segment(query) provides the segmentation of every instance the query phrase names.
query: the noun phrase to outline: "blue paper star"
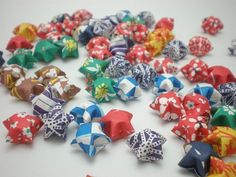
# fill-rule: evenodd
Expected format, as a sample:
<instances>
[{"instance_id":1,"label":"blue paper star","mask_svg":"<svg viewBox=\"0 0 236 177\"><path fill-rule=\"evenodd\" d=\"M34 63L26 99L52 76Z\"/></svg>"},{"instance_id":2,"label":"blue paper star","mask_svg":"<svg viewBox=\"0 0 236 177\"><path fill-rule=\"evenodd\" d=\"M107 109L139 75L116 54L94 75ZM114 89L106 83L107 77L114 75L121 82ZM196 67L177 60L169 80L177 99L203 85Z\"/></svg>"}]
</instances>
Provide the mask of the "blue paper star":
<instances>
[{"instance_id":1,"label":"blue paper star","mask_svg":"<svg viewBox=\"0 0 236 177\"><path fill-rule=\"evenodd\" d=\"M53 135L55 135L59 137L66 138L66 134L68 125L74 120L74 116L73 115L64 113L62 109L62 105L59 103L57 103L50 112L42 115L41 114L42 122L43 120L45 126L44 131L44 138L48 138L52 136Z\"/></svg>"},{"instance_id":2,"label":"blue paper star","mask_svg":"<svg viewBox=\"0 0 236 177\"><path fill-rule=\"evenodd\" d=\"M3 54L2 50L1 52L0 50L0 68L5 62L5 61L2 56Z\"/></svg>"},{"instance_id":3,"label":"blue paper star","mask_svg":"<svg viewBox=\"0 0 236 177\"><path fill-rule=\"evenodd\" d=\"M218 157L217 153L213 151L212 147L209 145L205 143L201 142L193 142L191 143L186 145L185 148L186 155L185 156L179 163L178 165L183 168L192 169L196 172L198 176L203 177L205 177L208 171L209 171L210 163L210 156L213 156Z\"/></svg>"}]
</instances>

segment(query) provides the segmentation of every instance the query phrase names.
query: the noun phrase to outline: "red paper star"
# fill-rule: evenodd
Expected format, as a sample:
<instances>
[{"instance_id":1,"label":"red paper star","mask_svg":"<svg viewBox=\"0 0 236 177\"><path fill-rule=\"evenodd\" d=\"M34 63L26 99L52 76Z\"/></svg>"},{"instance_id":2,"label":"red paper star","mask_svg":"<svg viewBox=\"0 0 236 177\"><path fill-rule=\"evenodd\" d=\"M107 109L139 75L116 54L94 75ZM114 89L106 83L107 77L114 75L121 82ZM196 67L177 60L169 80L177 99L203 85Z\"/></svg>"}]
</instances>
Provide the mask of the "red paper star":
<instances>
[{"instance_id":1,"label":"red paper star","mask_svg":"<svg viewBox=\"0 0 236 177\"><path fill-rule=\"evenodd\" d=\"M12 37L8 43L6 49L11 52L14 52L16 49L21 48L30 49L34 46L28 41L27 41L25 37L21 36L14 36L16 37Z\"/></svg>"},{"instance_id":2,"label":"red paper star","mask_svg":"<svg viewBox=\"0 0 236 177\"><path fill-rule=\"evenodd\" d=\"M134 132L134 130L132 125L130 122L133 116L132 114L126 111L114 109L110 111L105 115L105 116L101 118L101 122L105 123L104 124L104 131L113 141L127 137L129 135Z\"/></svg>"}]
</instances>

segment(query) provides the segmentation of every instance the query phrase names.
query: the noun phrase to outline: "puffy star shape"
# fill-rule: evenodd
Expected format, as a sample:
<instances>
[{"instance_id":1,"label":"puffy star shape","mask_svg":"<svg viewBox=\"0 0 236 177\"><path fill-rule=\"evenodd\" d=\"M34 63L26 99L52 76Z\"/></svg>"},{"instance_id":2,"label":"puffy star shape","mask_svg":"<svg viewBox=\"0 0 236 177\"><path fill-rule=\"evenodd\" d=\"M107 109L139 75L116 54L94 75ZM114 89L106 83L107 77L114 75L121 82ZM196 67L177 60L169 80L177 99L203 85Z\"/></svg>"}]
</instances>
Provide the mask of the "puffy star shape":
<instances>
[{"instance_id":1,"label":"puffy star shape","mask_svg":"<svg viewBox=\"0 0 236 177\"><path fill-rule=\"evenodd\" d=\"M173 127L172 132L176 134L178 136L183 139L188 143L194 141L199 141L201 140L209 134L210 132L208 129L206 118L202 116L192 115L191 115L188 114L183 117L181 117L178 123Z\"/></svg>"},{"instance_id":2,"label":"puffy star shape","mask_svg":"<svg viewBox=\"0 0 236 177\"><path fill-rule=\"evenodd\" d=\"M151 162L163 159L163 154L162 145L166 142L166 138L164 137L160 134L150 129L146 129L144 130L136 133L131 136L127 141L127 143L128 145L135 154L136 155L138 160L142 161Z\"/></svg>"},{"instance_id":3,"label":"puffy star shape","mask_svg":"<svg viewBox=\"0 0 236 177\"><path fill-rule=\"evenodd\" d=\"M34 52L34 55L39 61L50 62L55 59L55 58L58 54L59 52L59 48L54 44L53 44L52 40L48 40L49 39L45 40L41 40L36 44Z\"/></svg>"},{"instance_id":4,"label":"puffy star shape","mask_svg":"<svg viewBox=\"0 0 236 177\"><path fill-rule=\"evenodd\" d=\"M17 49L13 54L13 56L9 59L7 63L8 65L12 64L16 64L23 67L28 69L33 68L34 64L38 61L37 58L36 58L32 55L32 51L28 49Z\"/></svg>"},{"instance_id":5,"label":"puffy star shape","mask_svg":"<svg viewBox=\"0 0 236 177\"><path fill-rule=\"evenodd\" d=\"M201 177L205 177L210 167L210 157L213 156L218 157L216 153L213 150L211 146L205 143L196 141L197 142L193 142L184 146L185 153L186 153L185 155L179 163L178 165L183 168L189 169L193 169L196 174Z\"/></svg>"},{"instance_id":6,"label":"puffy star shape","mask_svg":"<svg viewBox=\"0 0 236 177\"><path fill-rule=\"evenodd\" d=\"M236 163L234 162L225 162L222 160L218 158L211 156L210 161L210 165L211 163L210 169L208 175L208 177L232 177L236 176Z\"/></svg>"},{"instance_id":7,"label":"puffy star shape","mask_svg":"<svg viewBox=\"0 0 236 177\"><path fill-rule=\"evenodd\" d=\"M235 129L236 127L236 109L234 107L226 105L219 107L213 116L213 118L211 120L211 125L214 126L225 126L230 127Z\"/></svg>"},{"instance_id":8,"label":"puffy star shape","mask_svg":"<svg viewBox=\"0 0 236 177\"><path fill-rule=\"evenodd\" d=\"M23 36L15 36L11 38L7 45L6 49L11 52L14 52L16 49L21 48L29 49L33 48L33 45Z\"/></svg>"},{"instance_id":9,"label":"puffy star shape","mask_svg":"<svg viewBox=\"0 0 236 177\"><path fill-rule=\"evenodd\" d=\"M59 103L57 103L52 109L52 110L45 114L41 115L41 118L44 123L44 138L46 139L52 136L53 135L66 139L66 134L68 125L74 120L74 116L73 115L64 113L62 109L62 105Z\"/></svg>"},{"instance_id":10,"label":"puffy star shape","mask_svg":"<svg viewBox=\"0 0 236 177\"><path fill-rule=\"evenodd\" d=\"M212 132L206 137L202 140L202 141L212 145L213 149L217 152L220 157L223 157L231 155L236 154L236 130L233 129L228 127L222 127L218 126L220 127L214 127L212 128Z\"/></svg>"},{"instance_id":11,"label":"puffy star shape","mask_svg":"<svg viewBox=\"0 0 236 177\"><path fill-rule=\"evenodd\" d=\"M134 132L134 129L130 121L132 121L131 120L133 116L130 112L125 111L116 109L113 109L110 111L104 116L99 120L104 123L104 131L112 140L113 141L127 137L129 135Z\"/></svg>"},{"instance_id":12,"label":"puffy star shape","mask_svg":"<svg viewBox=\"0 0 236 177\"><path fill-rule=\"evenodd\" d=\"M105 146L111 142L111 139L107 136L106 136L102 130L102 128L101 123L95 122L90 122L92 123L87 123L81 124L79 128L77 129L76 136L74 140L72 140L71 145L78 147L80 149L86 153L89 157L93 157L94 156L101 150L105 148Z\"/></svg>"},{"instance_id":13,"label":"puffy star shape","mask_svg":"<svg viewBox=\"0 0 236 177\"><path fill-rule=\"evenodd\" d=\"M221 84L218 89L220 94L222 95L222 101L224 104L232 106L236 108L236 82L228 82L230 83Z\"/></svg>"},{"instance_id":14,"label":"puffy star shape","mask_svg":"<svg viewBox=\"0 0 236 177\"><path fill-rule=\"evenodd\" d=\"M43 122L38 117L31 115L29 115L24 112L20 112L11 116L11 117L3 121L4 126L8 129L8 133L6 139L7 142L15 143L17 144L32 143L34 137L39 130L43 124Z\"/></svg>"}]
</instances>

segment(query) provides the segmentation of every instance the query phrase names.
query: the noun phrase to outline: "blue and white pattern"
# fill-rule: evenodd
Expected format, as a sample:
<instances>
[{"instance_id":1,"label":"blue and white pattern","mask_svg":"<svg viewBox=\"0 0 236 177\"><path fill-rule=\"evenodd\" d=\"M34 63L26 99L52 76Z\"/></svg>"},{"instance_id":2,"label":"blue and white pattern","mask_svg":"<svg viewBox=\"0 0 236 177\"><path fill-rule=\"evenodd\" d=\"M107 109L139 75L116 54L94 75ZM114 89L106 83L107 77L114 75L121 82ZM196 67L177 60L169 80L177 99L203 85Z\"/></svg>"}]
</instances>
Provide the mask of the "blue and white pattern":
<instances>
[{"instance_id":1,"label":"blue and white pattern","mask_svg":"<svg viewBox=\"0 0 236 177\"><path fill-rule=\"evenodd\" d=\"M120 23L121 22L129 21L129 20L134 18L134 17L130 11L128 10L122 10L118 12L117 11L116 16Z\"/></svg>"},{"instance_id":2,"label":"blue and white pattern","mask_svg":"<svg viewBox=\"0 0 236 177\"><path fill-rule=\"evenodd\" d=\"M128 51L128 44L126 40L125 40L123 36L118 36L114 38L110 41L109 51L110 51L112 55L114 55L118 53L121 53L126 54Z\"/></svg>"},{"instance_id":3,"label":"blue and white pattern","mask_svg":"<svg viewBox=\"0 0 236 177\"><path fill-rule=\"evenodd\" d=\"M118 96L121 100L126 101L131 100L137 98L141 96L141 90L138 83L137 84L136 80L129 76L124 77L120 78L119 78L118 82L114 85L114 88Z\"/></svg>"},{"instance_id":4,"label":"blue and white pattern","mask_svg":"<svg viewBox=\"0 0 236 177\"><path fill-rule=\"evenodd\" d=\"M197 142L197 141L186 145L184 148L185 148L186 155L184 157L179 163L178 165L183 168L189 169L193 169L197 174L197 175L201 177L205 177L209 170L210 166L210 157L213 156L218 157L217 153L215 152L214 151L210 145L202 142Z\"/></svg>"},{"instance_id":5,"label":"blue and white pattern","mask_svg":"<svg viewBox=\"0 0 236 177\"><path fill-rule=\"evenodd\" d=\"M90 39L91 39L96 35L93 32L93 26L87 25L81 25L81 27L80 25L76 31L76 34L73 35L74 38L78 38L78 41L83 45L87 45L87 43L88 43Z\"/></svg>"},{"instance_id":6,"label":"blue and white pattern","mask_svg":"<svg viewBox=\"0 0 236 177\"><path fill-rule=\"evenodd\" d=\"M96 20L93 25L93 33L98 36L102 36L107 37L109 38L111 34L113 29L114 29L114 26L109 19L98 19L100 20Z\"/></svg>"},{"instance_id":7,"label":"blue and white pattern","mask_svg":"<svg viewBox=\"0 0 236 177\"><path fill-rule=\"evenodd\" d=\"M44 114L40 116L44 124L44 138L46 139L52 136L53 135L66 139L66 134L68 125L74 120L74 116L73 115L64 113L62 109L62 105L59 103L57 103L49 113Z\"/></svg>"},{"instance_id":8,"label":"blue and white pattern","mask_svg":"<svg viewBox=\"0 0 236 177\"><path fill-rule=\"evenodd\" d=\"M154 69L152 68L147 64L141 63L136 65L131 69L132 77L139 83L141 88L146 89L151 87L154 83L154 79L156 75L156 73Z\"/></svg>"},{"instance_id":9,"label":"blue and white pattern","mask_svg":"<svg viewBox=\"0 0 236 177\"><path fill-rule=\"evenodd\" d=\"M4 52L0 51L0 68L5 62L5 61L2 55L4 54L2 53Z\"/></svg>"},{"instance_id":10,"label":"blue and white pattern","mask_svg":"<svg viewBox=\"0 0 236 177\"><path fill-rule=\"evenodd\" d=\"M87 123L81 124L76 133L76 137L73 141L72 139L71 145L78 147L79 149L83 151L91 157L95 156L99 151L105 148L105 146L111 142L111 139L107 136L106 136L102 130L101 123L95 122L91 122L93 123Z\"/></svg>"},{"instance_id":11,"label":"blue and white pattern","mask_svg":"<svg viewBox=\"0 0 236 177\"><path fill-rule=\"evenodd\" d=\"M134 134L127 140L127 143L128 145L135 154L136 155L138 160L143 161L152 162L158 160L163 159L163 154L162 145L166 142L166 138L161 135L158 133L150 129L146 129L142 131Z\"/></svg>"},{"instance_id":12,"label":"blue and white pattern","mask_svg":"<svg viewBox=\"0 0 236 177\"><path fill-rule=\"evenodd\" d=\"M177 61L182 59L188 54L188 50L186 46L182 41L178 40L173 40L169 42L164 49L162 53L165 57L169 57L170 58L174 61Z\"/></svg>"},{"instance_id":13,"label":"blue and white pattern","mask_svg":"<svg viewBox=\"0 0 236 177\"><path fill-rule=\"evenodd\" d=\"M209 102L212 107L216 107L221 105L221 101L222 95L210 84L204 83L200 83L196 85L195 84L194 88L189 91L189 93L196 93L201 95L208 99Z\"/></svg>"},{"instance_id":14,"label":"blue and white pattern","mask_svg":"<svg viewBox=\"0 0 236 177\"><path fill-rule=\"evenodd\" d=\"M104 113L100 106L94 102L90 101L90 102L83 104L82 107L76 107L71 110L70 113L71 114L75 117L75 120L78 124L92 122L97 122L101 119L100 118L104 116Z\"/></svg>"},{"instance_id":15,"label":"blue and white pattern","mask_svg":"<svg viewBox=\"0 0 236 177\"><path fill-rule=\"evenodd\" d=\"M65 101L57 98L55 96L53 93L52 88L53 87L49 84L41 94L36 96L37 95L32 96L31 99L32 107L34 116L35 115L39 115L47 113L58 103L63 104L65 103Z\"/></svg>"},{"instance_id":16,"label":"blue and white pattern","mask_svg":"<svg viewBox=\"0 0 236 177\"><path fill-rule=\"evenodd\" d=\"M222 95L222 102L227 105L234 106L232 107L236 108L236 82L231 82L229 83L222 84L218 87L220 88L218 89L220 94Z\"/></svg>"},{"instance_id":17,"label":"blue and white pattern","mask_svg":"<svg viewBox=\"0 0 236 177\"><path fill-rule=\"evenodd\" d=\"M181 90L184 86L181 81L177 79L174 75L170 74L162 74L158 76L155 79L153 91L154 94L158 96L159 95L166 92L173 91L177 92Z\"/></svg>"},{"instance_id":18,"label":"blue and white pattern","mask_svg":"<svg viewBox=\"0 0 236 177\"><path fill-rule=\"evenodd\" d=\"M110 60L109 66L106 68L105 73L107 75L110 77L114 78L118 78L124 76L128 74L128 72L132 66L128 60L126 60L124 55L120 55L116 54L116 55L109 58Z\"/></svg>"},{"instance_id":19,"label":"blue and white pattern","mask_svg":"<svg viewBox=\"0 0 236 177\"><path fill-rule=\"evenodd\" d=\"M155 19L153 14L149 11L143 11L139 12L136 18L138 18L138 21L143 21L144 25L148 27L149 28L151 28L155 23Z\"/></svg>"}]
</instances>

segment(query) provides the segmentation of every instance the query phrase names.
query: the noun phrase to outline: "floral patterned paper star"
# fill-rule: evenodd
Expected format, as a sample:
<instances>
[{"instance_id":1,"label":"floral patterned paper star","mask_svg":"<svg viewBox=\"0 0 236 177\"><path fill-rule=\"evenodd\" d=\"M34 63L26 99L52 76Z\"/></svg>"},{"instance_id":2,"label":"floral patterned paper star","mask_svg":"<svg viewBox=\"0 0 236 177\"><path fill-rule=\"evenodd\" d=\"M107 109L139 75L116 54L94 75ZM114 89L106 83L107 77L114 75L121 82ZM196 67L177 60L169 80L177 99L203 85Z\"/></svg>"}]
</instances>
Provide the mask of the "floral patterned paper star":
<instances>
[{"instance_id":1,"label":"floral patterned paper star","mask_svg":"<svg viewBox=\"0 0 236 177\"><path fill-rule=\"evenodd\" d=\"M52 136L53 135L66 139L66 134L68 125L74 120L74 116L73 115L64 113L62 109L62 105L59 103L57 103L52 109L52 110L45 114L41 115L41 118L44 123L44 138L46 139Z\"/></svg>"}]
</instances>

